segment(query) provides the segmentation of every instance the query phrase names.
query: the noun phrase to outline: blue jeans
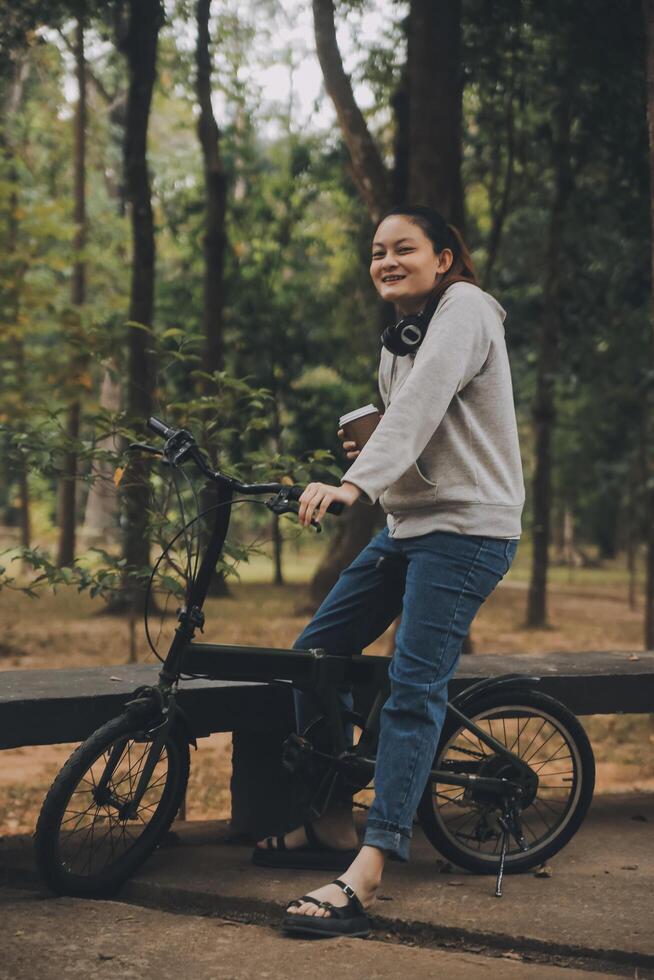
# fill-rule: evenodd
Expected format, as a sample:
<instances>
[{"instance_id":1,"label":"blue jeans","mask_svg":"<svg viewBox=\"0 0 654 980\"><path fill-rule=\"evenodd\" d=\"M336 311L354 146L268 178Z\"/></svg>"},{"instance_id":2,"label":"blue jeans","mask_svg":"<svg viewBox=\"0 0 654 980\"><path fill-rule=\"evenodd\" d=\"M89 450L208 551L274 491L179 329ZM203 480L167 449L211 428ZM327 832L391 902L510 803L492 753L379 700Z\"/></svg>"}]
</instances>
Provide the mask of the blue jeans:
<instances>
[{"instance_id":1,"label":"blue jeans","mask_svg":"<svg viewBox=\"0 0 654 980\"><path fill-rule=\"evenodd\" d=\"M364 843L391 852L404 861L408 859L414 812L427 782L446 712L448 683L455 670L462 642L479 608L508 571L517 550L517 540L465 535L439 531L416 537L395 539L384 529L375 536L340 577L294 645L294 649L321 648L334 655L357 655L383 633L402 611L394 653L389 669L390 695L382 711L375 777L375 798L368 816ZM297 730L302 731L315 719L316 707L308 696L296 691Z\"/></svg>"}]
</instances>

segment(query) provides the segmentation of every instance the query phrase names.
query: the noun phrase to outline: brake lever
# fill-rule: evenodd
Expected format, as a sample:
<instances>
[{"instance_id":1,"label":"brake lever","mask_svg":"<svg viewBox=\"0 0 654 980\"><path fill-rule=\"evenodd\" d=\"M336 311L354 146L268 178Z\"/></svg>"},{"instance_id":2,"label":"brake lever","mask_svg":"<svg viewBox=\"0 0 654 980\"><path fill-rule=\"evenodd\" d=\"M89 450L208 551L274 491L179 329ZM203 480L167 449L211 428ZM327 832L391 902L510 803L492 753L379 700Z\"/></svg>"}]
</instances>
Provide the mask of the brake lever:
<instances>
[{"instance_id":1,"label":"brake lever","mask_svg":"<svg viewBox=\"0 0 654 980\"><path fill-rule=\"evenodd\" d=\"M296 501L290 501L283 491L269 498L265 502L266 506L274 513L278 515L282 515L286 513L298 514L299 508ZM322 528L320 523L312 518L310 526L314 527L317 533L321 533Z\"/></svg>"},{"instance_id":2,"label":"brake lever","mask_svg":"<svg viewBox=\"0 0 654 980\"><path fill-rule=\"evenodd\" d=\"M162 450L156 447L152 446L148 444L135 442L136 443L130 443L128 447L129 451L141 451L149 453L154 455L163 456Z\"/></svg>"}]
</instances>

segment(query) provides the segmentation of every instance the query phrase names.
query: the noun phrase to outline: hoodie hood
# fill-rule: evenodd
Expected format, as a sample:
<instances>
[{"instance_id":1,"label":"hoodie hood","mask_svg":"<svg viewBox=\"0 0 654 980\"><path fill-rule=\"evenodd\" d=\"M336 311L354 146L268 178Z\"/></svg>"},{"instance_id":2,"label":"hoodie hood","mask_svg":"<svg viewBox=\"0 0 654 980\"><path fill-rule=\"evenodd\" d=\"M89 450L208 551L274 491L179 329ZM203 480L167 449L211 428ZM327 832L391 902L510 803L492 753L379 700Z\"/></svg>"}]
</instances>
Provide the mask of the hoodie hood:
<instances>
[{"instance_id":1,"label":"hoodie hood","mask_svg":"<svg viewBox=\"0 0 654 980\"><path fill-rule=\"evenodd\" d=\"M506 311L496 299L490 294L482 290L482 295L485 300L497 315L499 318L501 323L503 324L506 318Z\"/></svg>"}]
</instances>

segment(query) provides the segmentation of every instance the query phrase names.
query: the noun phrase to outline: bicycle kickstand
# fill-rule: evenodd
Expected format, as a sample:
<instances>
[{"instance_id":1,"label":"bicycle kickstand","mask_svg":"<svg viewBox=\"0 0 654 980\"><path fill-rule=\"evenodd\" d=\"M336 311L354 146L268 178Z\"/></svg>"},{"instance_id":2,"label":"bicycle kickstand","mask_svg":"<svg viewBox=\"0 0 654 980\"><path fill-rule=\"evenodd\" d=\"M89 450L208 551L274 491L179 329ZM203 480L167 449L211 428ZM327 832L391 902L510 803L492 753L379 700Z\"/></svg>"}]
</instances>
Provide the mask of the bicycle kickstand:
<instances>
[{"instance_id":1,"label":"bicycle kickstand","mask_svg":"<svg viewBox=\"0 0 654 980\"><path fill-rule=\"evenodd\" d=\"M502 817L498 819L502 828L502 839L500 859L500 863L496 880L495 897L502 897L502 885L505 861L508 847L510 832L510 827L508 822Z\"/></svg>"},{"instance_id":2,"label":"bicycle kickstand","mask_svg":"<svg viewBox=\"0 0 654 980\"><path fill-rule=\"evenodd\" d=\"M502 841L500 859L500 863L496 883L495 897L502 897L502 885L506 855L508 850L509 839L512 834L521 850L524 851L528 849L527 843L522 831L520 818L514 806L505 810L501 817L499 817L499 822L502 829Z\"/></svg>"}]
</instances>

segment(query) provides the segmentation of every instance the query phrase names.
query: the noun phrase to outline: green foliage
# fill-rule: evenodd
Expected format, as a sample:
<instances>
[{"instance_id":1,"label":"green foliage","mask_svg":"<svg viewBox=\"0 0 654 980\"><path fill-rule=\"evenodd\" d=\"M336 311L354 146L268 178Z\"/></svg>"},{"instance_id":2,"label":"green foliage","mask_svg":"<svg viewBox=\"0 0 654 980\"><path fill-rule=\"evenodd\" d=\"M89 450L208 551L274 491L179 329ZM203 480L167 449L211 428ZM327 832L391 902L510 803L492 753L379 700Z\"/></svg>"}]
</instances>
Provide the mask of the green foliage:
<instances>
[{"instance_id":1,"label":"green foliage","mask_svg":"<svg viewBox=\"0 0 654 980\"><path fill-rule=\"evenodd\" d=\"M207 373L201 331L205 178L195 127L194 4L171 4L160 38L158 77L148 135L157 242L156 317L147 335L156 377L154 412L193 431L215 466L244 479L339 480L344 463L336 433L338 415L375 398L381 317L367 271L371 227L347 173L347 154L338 133L298 126L293 99L284 104L266 99L260 73L273 65L294 73L300 54L285 40L290 8L276 0L231 4L216 0L213 6L214 88L221 129L220 151L228 182L224 287L225 370ZM648 376L649 282L648 170L641 4L631 0L618 13L609 5L569 0L554 6L526 0L468 0L463 4L464 162L469 240L485 283L509 311L506 325L525 460L532 458L529 431L539 327L543 317L547 237L554 193L555 117L563 104L572 116L569 161L573 185L558 246L562 299L554 468L555 506L572 506L581 538L609 547L625 511L643 528L645 487L639 467ZM28 4L8 14L0 41L11 54L0 82L6 97L22 63L28 65L18 112L0 123L0 451L7 464L0 475L0 511L6 524L15 524L20 476L26 469L51 523L55 520L57 485L67 454L77 454L81 509L88 489L121 462L126 442L146 436L144 422L100 408L99 387L106 369L125 382L130 230L121 199L121 124L127 79L112 26L118 5L85 6L90 70L87 169L87 304L81 311L70 304L71 271L76 258L72 214L72 63L68 45L76 4ZM366 84L374 99L366 115L386 159L391 159L395 132L392 104L406 53L403 24L409 5L400 1L372 47L357 28L373 7L368 0L341 0L338 25L352 40L349 65L355 85ZM43 546L20 553L40 586L70 583L109 599L126 574L110 551L91 553L67 569L56 569ZM181 517L179 503L153 466L150 533L161 544ZM66 412L80 398L83 420L78 440L66 436ZM505 210L495 263L489 267L494 227L502 217ZM0 584L17 587L16 565L7 563ZM231 542L226 569L248 552ZM265 529L269 513L252 507L253 525Z\"/></svg>"}]
</instances>

